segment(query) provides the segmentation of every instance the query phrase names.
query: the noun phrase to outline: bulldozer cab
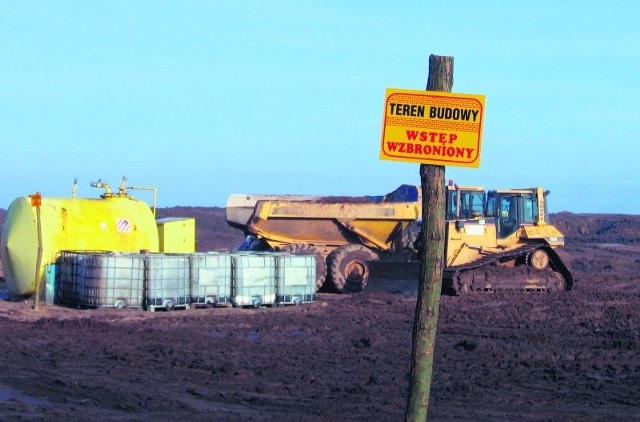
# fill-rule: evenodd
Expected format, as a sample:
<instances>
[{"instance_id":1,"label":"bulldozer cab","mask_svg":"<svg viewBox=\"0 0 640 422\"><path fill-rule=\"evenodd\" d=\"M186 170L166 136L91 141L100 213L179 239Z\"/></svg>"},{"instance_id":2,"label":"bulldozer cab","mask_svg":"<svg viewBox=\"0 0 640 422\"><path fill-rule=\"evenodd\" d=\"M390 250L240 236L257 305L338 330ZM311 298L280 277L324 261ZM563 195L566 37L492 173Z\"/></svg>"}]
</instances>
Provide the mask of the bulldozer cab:
<instances>
[{"instance_id":1,"label":"bulldozer cab","mask_svg":"<svg viewBox=\"0 0 640 422\"><path fill-rule=\"evenodd\" d=\"M464 220L484 217L485 201L485 192L482 187L468 186L454 186L450 184L447 190L446 211L446 220Z\"/></svg>"},{"instance_id":2,"label":"bulldozer cab","mask_svg":"<svg viewBox=\"0 0 640 422\"><path fill-rule=\"evenodd\" d=\"M446 232L445 261L447 266L470 262L478 258L481 250L488 246L495 247L496 242L495 229L492 219L486 219L486 194L484 188L476 186L457 186L450 181L446 190L447 194L446 201L445 218L446 222L445 227Z\"/></svg>"},{"instance_id":3,"label":"bulldozer cab","mask_svg":"<svg viewBox=\"0 0 640 422\"><path fill-rule=\"evenodd\" d=\"M484 191L482 187L450 185L447 187L446 224L446 265L459 265L471 262L485 254L515 248L530 241L538 242L542 241L552 246L560 246L564 244L564 239L559 231L547 222L546 197L548 193L541 188Z\"/></svg>"},{"instance_id":4,"label":"bulldozer cab","mask_svg":"<svg viewBox=\"0 0 640 422\"><path fill-rule=\"evenodd\" d=\"M536 189L498 190L490 191L487 195L486 216L490 218L495 218L497 234L498 239L505 239L510 237L516 233L521 227L547 224L546 218L547 214L545 197L548 192L544 192L540 187Z\"/></svg>"}]
</instances>

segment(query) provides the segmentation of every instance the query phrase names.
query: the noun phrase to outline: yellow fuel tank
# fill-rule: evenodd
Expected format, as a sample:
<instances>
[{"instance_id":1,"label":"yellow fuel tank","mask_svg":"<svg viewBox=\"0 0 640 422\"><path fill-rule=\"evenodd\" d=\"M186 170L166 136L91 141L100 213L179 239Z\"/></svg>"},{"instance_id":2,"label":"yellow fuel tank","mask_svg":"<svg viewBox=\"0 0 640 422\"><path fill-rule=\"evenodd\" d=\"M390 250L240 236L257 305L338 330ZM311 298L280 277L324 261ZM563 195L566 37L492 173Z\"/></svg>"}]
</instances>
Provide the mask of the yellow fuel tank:
<instances>
[{"instance_id":1,"label":"yellow fuel tank","mask_svg":"<svg viewBox=\"0 0 640 422\"><path fill-rule=\"evenodd\" d=\"M135 252L142 250L157 252L159 248L158 233L153 213L147 204L129 197L112 196L99 199L79 198L42 198L40 210L42 249L41 267L38 272L41 278L40 283L44 285L44 266L55 261L58 253L63 250L94 251ZM30 197L21 197L14 200L9 206L2 232L1 245L2 261L6 283L11 293L18 296L26 296L35 293L36 268L39 248L36 207L32 207Z\"/></svg>"}]
</instances>

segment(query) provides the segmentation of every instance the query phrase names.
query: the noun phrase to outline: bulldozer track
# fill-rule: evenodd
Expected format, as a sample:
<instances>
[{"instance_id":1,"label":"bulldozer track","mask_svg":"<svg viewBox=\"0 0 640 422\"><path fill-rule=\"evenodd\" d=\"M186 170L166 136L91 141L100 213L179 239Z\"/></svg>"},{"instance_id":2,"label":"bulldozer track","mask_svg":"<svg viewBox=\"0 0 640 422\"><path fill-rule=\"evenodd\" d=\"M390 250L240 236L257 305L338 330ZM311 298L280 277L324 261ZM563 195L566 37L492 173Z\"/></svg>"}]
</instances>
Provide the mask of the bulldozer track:
<instances>
[{"instance_id":1,"label":"bulldozer track","mask_svg":"<svg viewBox=\"0 0 640 422\"><path fill-rule=\"evenodd\" d=\"M516 249L499 253L489 254L477 260L463 265L447 267L444 271L443 278L443 293L451 295L458 295L473 292L519 291L536 292L551 292L568 290L572 289L574 282L573 276L562 260L551 247L541 244L529 244ZM541 270L535 269L528 265L530 255L537 250L543 250L549 257L549 268Z\"/></svg>"}]
</instances>

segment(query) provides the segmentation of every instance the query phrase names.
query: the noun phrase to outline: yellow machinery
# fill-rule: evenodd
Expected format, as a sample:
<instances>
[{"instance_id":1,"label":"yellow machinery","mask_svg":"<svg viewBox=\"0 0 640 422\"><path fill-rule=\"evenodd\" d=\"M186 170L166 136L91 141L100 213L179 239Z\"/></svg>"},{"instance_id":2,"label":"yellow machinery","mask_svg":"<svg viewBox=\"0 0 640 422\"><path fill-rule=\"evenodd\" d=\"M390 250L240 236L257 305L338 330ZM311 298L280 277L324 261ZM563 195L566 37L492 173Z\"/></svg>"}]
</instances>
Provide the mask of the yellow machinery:
<instances>
[{"instance_id":1,"label":"yellow machinery","mask_svg":"<svg viewBox=\"0 0 640 422\"><path fill-rule=\"evenodd\" d=\"M169 253L181 253L185 254L194 253L196 248L195 231L195 218L166 217L168 218L157 219L156 224L158 229L159 243L159 248L160 252Z\"/></svg>"},{"instance_id":2,"label":"yellow machinery","mask_svg":"<svg viewBox=\"0 0 640 422\"><path fill-rule=\"evenodd\" d=\"M419 257L420 241L421 196L419 187L404 185L388 195L373 197L319 197L233 194L227 201L227 223L246 232L247 239L240 249L288 251L297 254L315 254L317 259L317 287L321 287L326 278L331 289L338 291L359 291L369 284L370 266L375 260L377 268L384 268L384 262L395 268L396 276L404 276L397 268L401 265L408 267ZM516 290L547 291L572 289L573 277L554 249L564 245L564 236L548 222L546 207L546 192L541 188L485 191L482 187L460 187L451 183L447 186L445 263L446 267L443 279L443 294L456 294L473 291ZM375 285L383 281L372 280Z\"/></svg>"},{"instance_id":3,"label":"yellow machinery","mask_svg":"<svg viewBox=\"0 0 640 422\"><path fill-rule=\"evenodd\" d=\"M366 285L369 274L369 261L378 261L380 254L399 255L406 250L410 240L406 238L409 228L419 218L420 202L419 190L414 186L405 185L389 195L377 197L334 197L255 195L234 194L229 197L226 208L228 224L245 232L247 239L239 249L287 251L296 254L310 254L316 256L316 283L319 290L328 274L333 289L339 291L359 291Z\"/></svg>"},{"instance_id":4,"label":"yellow machinery","mask_svg":"<svg viewBox=\"0 0 640 422\"><path fill-rule=\"evenodd\" d=\"M443 280L444 293L455 294L471 291L517 290L534 291L551 291L570 290L574 282L574 277L554 249L564 246L564 235L548 221L546 197L550 193L539 187L535 188L485 191L480 187L460 187L450 184L447 190L445 269Z\"/></svg>"},{"instance_id":5,"label":"yellow machinery","mask_svg":"<svg viewBox=\"0 0 640 422\"><path fill-rule=\"evenodd\" d=\"M40 280L40 285L44 287L45 265L55 262L60 251L102 251L135 252L142 250L157 252L159 248L158 231L156 226L154 213L146 203L134 199L125 192L124 179L118 193L112 193L108 185L100 182L92 183L93 187L104 188L105 192L100 199L76 198L41 198L38 212L29 197L21 197L14 200L8 208L2 231L1 253L5 279L10 292L17 296L26 296L35 293L36 277Z\"/></svg>"}]
</instances>

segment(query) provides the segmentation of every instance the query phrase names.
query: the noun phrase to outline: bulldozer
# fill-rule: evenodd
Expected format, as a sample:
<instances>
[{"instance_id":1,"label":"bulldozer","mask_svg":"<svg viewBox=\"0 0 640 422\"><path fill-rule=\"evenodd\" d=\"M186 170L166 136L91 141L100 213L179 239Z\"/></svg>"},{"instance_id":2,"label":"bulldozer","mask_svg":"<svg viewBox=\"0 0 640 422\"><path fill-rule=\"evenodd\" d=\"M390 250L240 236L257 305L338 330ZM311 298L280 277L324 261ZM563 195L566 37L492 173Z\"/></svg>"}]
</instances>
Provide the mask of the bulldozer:
<instances>
[{"instance_id":1,"label":"bulldozer","mask_svg":"<svg viewBox=\"0 0 640 422\"><path fill-rule=\"evenodd\" d=\"M313 196L233 194L228 197L226 209L228 224L243 231L246 239L237 249L253 251L277 251L316 256L316 288L342 293L365 290L416 291L418 283L417 271L422 247L420 240L422 209L421 187L412 185L403 185L387 195L369 196ZM446 187L445 231L446 235L442 292L447 295L508 290L547 292L571 290L575 279L555 249L564 245L564 235L548 221L546 196L550 193L541 188L489 190L476 186L459 186L451 182Z\"/></svg>"},{"instance_id":2,"label":"bulldozer","mask_svg":"<svg viewBox=\"0 0 640 422\"><path fill-rule=\"evenodd\" d=\"M556 227L549 223L547 208L547 196L551 193L540 187L520 189L491 190L486 193L482 187L458 187L451 183L447 189L445 267L443 278L443 293L455 295L472 291L488 291L515 290L548 292L571 290L574 283L574 277L556 250L564 245L564 236Z\"/></svg>"}]
</instances>

